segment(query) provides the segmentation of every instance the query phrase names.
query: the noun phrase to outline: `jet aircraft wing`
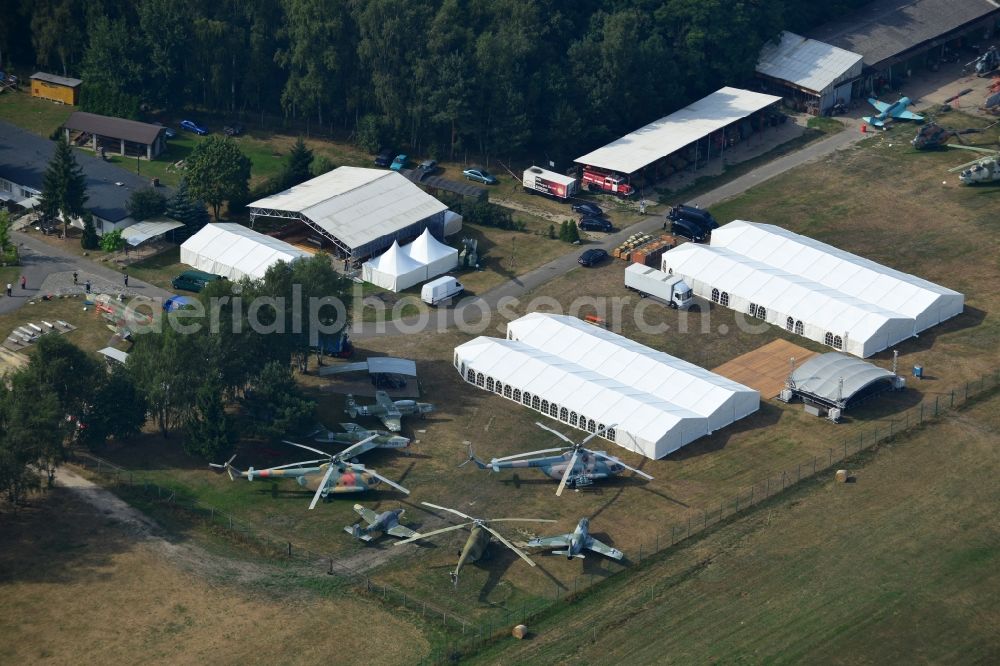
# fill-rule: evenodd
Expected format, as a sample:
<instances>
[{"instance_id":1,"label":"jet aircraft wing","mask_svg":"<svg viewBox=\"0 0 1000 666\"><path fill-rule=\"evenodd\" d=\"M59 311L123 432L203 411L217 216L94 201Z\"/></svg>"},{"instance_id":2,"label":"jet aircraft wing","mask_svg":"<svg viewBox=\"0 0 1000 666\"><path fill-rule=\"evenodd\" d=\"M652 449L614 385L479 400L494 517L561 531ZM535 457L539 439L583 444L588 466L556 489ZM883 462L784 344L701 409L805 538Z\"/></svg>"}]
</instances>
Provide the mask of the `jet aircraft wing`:
<instances>
[{"instance_id":1,"label":"jet aircraft wing","mask_svg":"<svg viewBox=\"0 0 1000 666\"><path fill-rule=\"evenodd\" d=\"M401 525L396 525L388 530L387 533L393 536L403 538L409 538L417 536L417 532L411 529Z\"/></svg>"},{"instance_id":2,"label":"jet aircraft wing","mask_svg":"<svg viewBox=\"0 0 1000 666\"><path fill-rule=\"evenodd\" d=\"M370 526L376 522L378 518L378 514L371 510L356 503L353 508L355 512L359 514L368 524Z\"/></svg>"},{"instance_id":3,"label":"jet aircraft wing","mask_svg":"<svg viewBox=\"0 0 1000 666\"><path fill-rule=\"evenodd\" d=\"M622 559L623 553L616 549L607 545L592 537L589 537L586 546L589 549L606 556L618 560Z\"/></svg>"}]
</instances>

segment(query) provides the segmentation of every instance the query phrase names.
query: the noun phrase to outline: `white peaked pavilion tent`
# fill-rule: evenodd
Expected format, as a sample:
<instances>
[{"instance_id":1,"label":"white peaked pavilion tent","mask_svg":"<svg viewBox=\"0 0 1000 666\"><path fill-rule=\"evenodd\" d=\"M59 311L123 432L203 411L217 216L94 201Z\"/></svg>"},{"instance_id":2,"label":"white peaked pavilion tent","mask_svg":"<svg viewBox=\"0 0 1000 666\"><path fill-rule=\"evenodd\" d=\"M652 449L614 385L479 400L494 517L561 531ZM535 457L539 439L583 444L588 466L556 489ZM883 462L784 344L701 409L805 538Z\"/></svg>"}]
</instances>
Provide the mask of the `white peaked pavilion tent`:
<instances>
[{"instance_id":1,"label":"white peaked pavilion tent","mask_svg":"<svg viewBox=\"0 0 1000 666\"><path fill-rule=\"evenodd\" d=\"M442 243L433 237L429 230L425 229L419 237L411 243L401 248L404 253L412 259L423 264L426 268L426 274L425 279L430 279L454 269L458 264L458 250Z\"/></svg>"},{"instance_id":2,"label":"white peaked pavilion tent","mask_svg":"<svg viewBox=\"0 0 1000 666\"><path fill-rule=\"evenodd\" d=\"M454 362L465 381L524 405L571 426L593 433L601 426L617 425L604 438L651 458L660 458L759 409L758 392L681 360L570 317L533 313L508 324L508 340L481 337L456 348Z\"/></svg>"},{"instance_id":3,"label":"white peaked pavilion tent","mask_svg":"<svg viewBox=\"0 0 1000 666\"><path fill-rule=\"evenodd\" d=\"M888 267L774 225L737 220L712 232L712 246L726 247L747 257L807 278L869 303L897 312L914 320L913 335L961 313L964 308L964 296L960 293L915 276Z\"/></svg>"},{"instance_id":4,"label":"white peaked pavilion tent","mask_svg":"<svg viewBox=\"0 0 1000 666\"><path fill-rule=\"evenodd\" d=\"M180 262L199 270L220 275L232 280L237 280L246 277L253 279L262 278L270 266L281 261L292 262L312 255L278 239L256 232L236 223L210 223L183 243L180 252Z\"/></svg>"},{"instance_id":5,"label":"white peaked pavilion tent","mask_svg":"<svg viewBox=\"0 0 1000 666\"><path fill-rule=\"evenodd\" d=\"M520 341L542 351L554 354L604 376L634 387L658 398L708 418L711 431L717 430L758 410L760 402L759 392L688 362L651 348L620 335L569 316L538 313L531 313L507 324L507 339Z\"/></svg>"},{"instance_id":6,"label":"white peaked pavilion tent","mask_svg":"<svg viewBox=\"0 0 1000 666\"><path fill-rule=\"evenodd\" d=\"M652 458L660 458L711 431L707 418L674 405L561 358L538 350L521 342L485 337L480 337L455 348L455 365L467 382L503 396L570 425L591 432L614 425L605 437L625 448Z\"/></svg>"},{"instance_id":7,"label":"white peaked pavilion tent","mask_svg":"<svg viewBox=\"0 0 1000 666\"><path fill-rule=\"evenodd\" d=\"M375 285L392 291L397 292L419 283L427 279L427 267L404 252L397 242L393 241L389 249L381 255L363 264L362 269L362 279Z\"/></svg>"},{"instance_id":8,"label":"white peaked pavilion tent","mask_svg":"<svg viewBox=\"0 0 1000 666\"><path fill-rule=\"evenodd\" d=\"M813 340L864 358L912 335L912 320L880 307L867 303L815 282L745 257L725 248L686 243L664 254L662 260L662 270L684 278L696 295L734 310L745 313Z\"/></svg>"}]
</instances>

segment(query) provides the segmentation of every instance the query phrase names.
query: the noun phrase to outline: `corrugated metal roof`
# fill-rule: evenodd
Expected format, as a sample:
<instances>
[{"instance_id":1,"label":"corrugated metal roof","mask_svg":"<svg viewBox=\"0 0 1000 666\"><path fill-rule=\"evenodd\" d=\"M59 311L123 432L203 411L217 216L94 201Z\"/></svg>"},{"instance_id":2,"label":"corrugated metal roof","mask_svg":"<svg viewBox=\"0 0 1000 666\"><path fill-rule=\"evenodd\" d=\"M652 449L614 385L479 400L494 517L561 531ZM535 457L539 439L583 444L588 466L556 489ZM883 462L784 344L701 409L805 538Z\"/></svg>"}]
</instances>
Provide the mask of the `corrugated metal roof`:
<instances>
[{"instance_id":1,"label":"corrugated metal roof","mask_svg":"<svg viewBox=\"0 0 1000 666\"><path fill-rule=\"evenodd\" d=\"M69 87L76 87L82 84L82 80L74 78L60 76L42 72L37 72L29 78Z\"/></svg>"},{"instance_id":2,"label":"corrugated metal roof","mask_svg":"<svg viewBox=\"0 0 1000 666\"><path fill-rule=\"evenodd\" d=\"M997 11L999 6L991 0L874 0L841 19L823 25L809 33L810 37L863 55L865 65L875 66L916 46Z\"/></svg>"},{"instance_id":3,"label":"corrugated metal roof","mask_svg":"<svg viewBox=\"0 0 1000 666\"><path fill-rule=\"evenodd\" d=\"M88 200L85 205L94 215L110 222L118 222L130 216L126 204L134 191L150 187L149 179L138 176L132 171L122 169L109 162L104 161L74 149L75 159L84 172ZM45 138L28 132L6 122L0 120L0 176L17 184L41 191L45 171L54 153L55 143ZM172 189L162 186L156 189L169 198L173 193Z\"/></svg>"},{"instance_id":4,"label":"corrugated metal roof","mask_svg":"<svg viewBox=\"0 0 1000 666\"><path fill-rule=\"evenodd\" d=\"M762 49L756 72L777 79L789 82L804 89L820 93L846 74L862 60L863 56L817 40L809 39L785 30L777 43L769 43Z\"/></svg>"},{"instance_id":5,"label":"corrugated metal roof","mask_svg":"<svg viewBox=\"0 0 1000 666\"><path fill-rule=\"evenodd\" d=\"M791 372L795 392L809 394L833 403L845 403L854 395L866 387L878 381L891 381L894 375L889 371L862 360L836 352L832 352L812 357ZM843 378L843 386L841 391L840 382Z\"/></svg>"},{"instance_id":6,"label":"corrugated metal roof","mask_svg":"<svg viewBox=\"0 0 1000 666\"><path fill-rule=\"evenodd\" d=\"M425 192L401 175L391 171L353 167L341 167L280 193L251 203L248 207L263 215L268 210L300 213L325 231L351 248L355 248L398 231L446 210L447 206Z\"/></svg>"},{"instance_id":7,"label":"corrugated metal roof","mask_svg":"<svg viewBox=\"0 0 1000 666\"><path fill-rule=\"evenodd\" d=\"M139 222L122 230L122 237L132 246L136 246L147 240L154 238L175 229L183 227L183 223L164 217L160 217Z\"/></svg>"},{"instance_id":8,"label":"corrugated metal roof","mask_svg":"<svg viewBox=\"0 0 1000 666\"><path fill-rule=\"evenodd\" d=\"M578 163L624 174L630 174L736 121L779 101L780 97L729 87L725 87L708 96L672 114L654 122L575 160Z\"/></svg>"},{"instance_id":9,"label":"corrugated metal roof","mask_svg":"<svg viewBox=\"0 0 1000 666\"><path fill-rule=\"evenodd\" d=\"M133 120L112 117L80 111L76 111L71 114L69 118L64 124L65 128L133 142L143 144L150 144L154 143L158 135L166 131L166 127L154 125Z\"/></svg>"}]
</instances>

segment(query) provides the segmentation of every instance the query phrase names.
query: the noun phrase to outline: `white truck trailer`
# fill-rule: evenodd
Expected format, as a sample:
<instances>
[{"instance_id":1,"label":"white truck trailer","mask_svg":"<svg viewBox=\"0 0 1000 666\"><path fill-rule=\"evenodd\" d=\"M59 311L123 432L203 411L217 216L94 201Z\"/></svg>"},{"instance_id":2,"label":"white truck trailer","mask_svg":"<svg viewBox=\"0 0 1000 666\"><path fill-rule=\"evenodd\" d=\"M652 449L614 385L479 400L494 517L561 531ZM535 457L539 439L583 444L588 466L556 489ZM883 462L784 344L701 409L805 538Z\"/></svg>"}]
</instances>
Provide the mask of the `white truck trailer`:
<instances>
[{"instance_id":1,"label":"white truck trailer","mask_svg":"<svg viewBox=\"0 0 1000 666\"><path fill-rule=\"evenodd\" d=\"M624 281L627 288L637 292L643 298L651 296L665 303L671 308L680 309L688 309L693 299L693 293L691 289L681 277L671 275L660 270L636 263L626 267Z\"/></svg>"},{"instance_id":2,"label":"white truck trailer","mask_svg":"<svg viewBox=\"0 0 1000 666\"><path fill-rule=\"evenodd\" d=\"M575 178L546 170L536 166L532 166L523 172L522 183L525 190L530 193L540 193L561 200L565 200L576 194L579 188L579 181Z\"/></svg>"}]
</instances>

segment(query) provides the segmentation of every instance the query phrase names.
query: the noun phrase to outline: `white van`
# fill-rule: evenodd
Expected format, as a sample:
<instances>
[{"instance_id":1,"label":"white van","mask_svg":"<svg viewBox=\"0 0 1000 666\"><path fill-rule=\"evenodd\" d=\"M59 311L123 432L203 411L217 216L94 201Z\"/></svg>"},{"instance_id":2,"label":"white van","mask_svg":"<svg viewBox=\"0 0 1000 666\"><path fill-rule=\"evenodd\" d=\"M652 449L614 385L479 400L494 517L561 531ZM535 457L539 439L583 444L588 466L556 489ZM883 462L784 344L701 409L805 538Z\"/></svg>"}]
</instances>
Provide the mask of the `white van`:
<instances>
[{"instance_id":1,"label":"white van","mask_svg":"<svg viewBox=\"0 0 1000 666\"><path fill-rule=\"evenodd\" d=\"M464 287L455 277L449 276L442 276L423 285L421 291L421 298L424 302L434 306L441 302L460 294L464 291Z\"/></svg>"}]
</instances>

